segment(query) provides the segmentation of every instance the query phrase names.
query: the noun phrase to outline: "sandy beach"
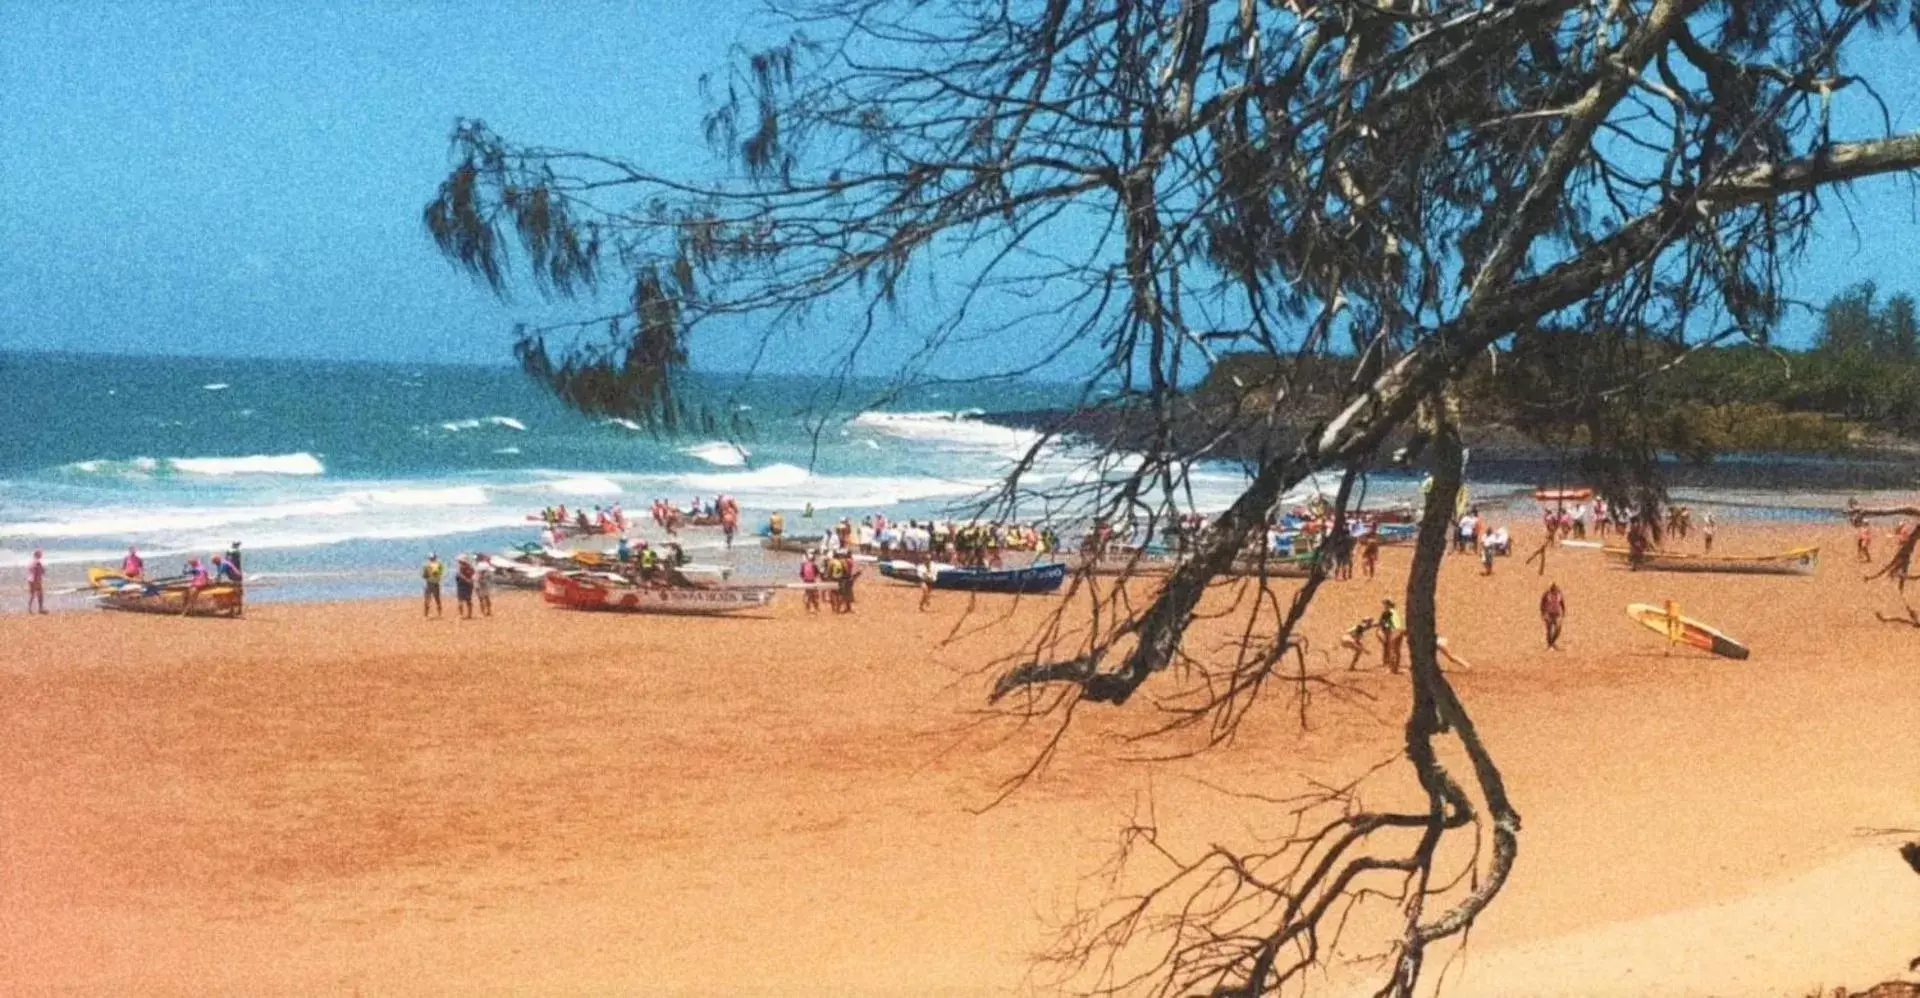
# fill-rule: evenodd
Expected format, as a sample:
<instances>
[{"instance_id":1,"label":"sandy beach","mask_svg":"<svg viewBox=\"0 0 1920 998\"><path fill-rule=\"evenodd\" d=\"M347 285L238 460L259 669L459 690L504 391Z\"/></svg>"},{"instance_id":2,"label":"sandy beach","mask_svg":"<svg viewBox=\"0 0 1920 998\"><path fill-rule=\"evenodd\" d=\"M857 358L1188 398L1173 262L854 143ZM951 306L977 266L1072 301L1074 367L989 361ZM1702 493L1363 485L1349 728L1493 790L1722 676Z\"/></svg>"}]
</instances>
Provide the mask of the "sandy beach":
<instances>
[{"instance_id":1,"label":"sandy beach","mask_svg":"<svg viewBox=\"0 0 1920 998\"><path fill-rule=\"evenodd\" d=\"M1169 843L1232 841L1247 834L1248 807L1212 787L1284 796L1317 781L1349 779L1397 750L1406 684L1370 663L1352 682L1377 699L1317 700L1306 731L1282 689L1254 711L1237 741L1194 760L1140 762L1115 736L1145 722L1146 704L1084 709L1053 763L999 807L985 807L1034 753L1039 733L984 719L985 662L1016 647L1059 601L938 598L935 613L915 613L916 592L867 574L856 617L807 617L790 593L764 617L717 620L576 614L504 593L490 621L422 620L413 600L257 607L242 620L185 620L92 612L0 617L0 993L11 995L988 995L1048 993L1048 974L1031 961L1067 913L1103 888L1094 878L1128 819L1150 808ZM1556 549L1544 578L1514 556L1483 579L1473 558L1450 557L1442 583L1442 631L1473 668L1453 676L1504 770L1525 822L1515 876L1444 975L1447 994L1785 995L1896 978L1920 951L1920 883L1877 829L1920 828L1920 630L1873 621L1899 605L1890 585L1861 583L1846 529L1722 524L1720 549L1749 554L1820 542L1825 558L1815 579L1627 573L1590 550ZM1408 549L1388 548L1379 579L1327 585L1303 629L1318 650L1402 588ZM1666 599L1753 647L1745 663L1676 652L1623 614L1625 604ZM1534 604L1549 578L1567 590L1571 612L1564 652L1543 652ZM1530 552L1538 536L1520 528L1515 550Z\"/></svg>"}]
</instances>

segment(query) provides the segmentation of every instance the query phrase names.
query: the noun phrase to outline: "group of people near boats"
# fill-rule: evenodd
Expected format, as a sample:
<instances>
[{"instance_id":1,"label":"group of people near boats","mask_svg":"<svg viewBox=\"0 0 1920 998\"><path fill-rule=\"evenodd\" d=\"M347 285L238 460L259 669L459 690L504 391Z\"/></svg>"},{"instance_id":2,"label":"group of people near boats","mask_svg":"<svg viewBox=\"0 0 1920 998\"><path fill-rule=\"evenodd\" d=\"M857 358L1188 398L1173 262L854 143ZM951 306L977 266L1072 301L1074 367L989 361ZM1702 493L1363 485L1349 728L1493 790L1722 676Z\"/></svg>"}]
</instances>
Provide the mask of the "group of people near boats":
<instances>
[{"instance_id":1,"label":"group of people near boats","mask_svg":"<svg viewBox=\"0 0 1920 998\"><path fill-rule=\"evenodd\" d=\"M570 514L564 503L544 508L537 514L540 521L544 524L543 535L557 538L565 534L618 534L626 532L627 524L621 505L617 501L609 506L594 505L591 516L585 509L576 509Z\"/></svg>"},{"instance_id":2,"label":"group of people near boats","mask_svg":"<svg viewBox=\"0 0 1920 998\"><path fill-rule=\"evenodd\" d=\"M490 555L481 553L460 553L455 557L454 576L458 616L462 619L474 619L477 607L480 616L491 617L493 577L497 570ZM419 572L424 583L423 602L423 617L443 617L442 589L448 566L430 551Z\"/></svg>"},{"instance_id":3,"label":"group of people near boats","mask_svg":"<svg viewBox=\"0 0 1920 998\"><path fill-rule=\"evenodd\" d=\"M960 523L950 520L919 520L893 521L883 514L871 514L857 520L845 516L819 533L818 550L830 552L861 552L877 554L882 559L901 557L913 561L937 560L959 567L1001 567L1003 552L1047 554L1058 549L1058 538L1052 527L1042 524L997 521ZM775 548L789 536L784 514L777 511L770 515L766 533Z\"/></svg>"},{"instance_id":4,"label":"group of people near boats","mask_svg":"<svg viewBox=\"0 0 1920 998\"><path fill-rule=\"evenodd\" d=\"M821 608L823 589L830 611L837 614L854 612L855 582L862 573L851 552L844 548L821 554L809 550L798 571L799 578L804 587L804 609L810 614L817 614Z\"/></svg>"},{"instance_id":5,"label":"group of people near boats","mask_svg":"<svg viewBox=\"0 0 1920 998\"><path fill-rule=\"evenodd\" d=\"M89 571L90 594L112 608L191 615L195 613L216 612L239 616L244 609L244 595L241 544L236 541L224 552L188 558L177 575L153 576L135 544L129 546L117 569L96 568ZM26 569L29 613L47 614L45 602L46 561L43 549L34 549ZM210 590L215 591L216 601L210 604L202 601Z\"/></svg>"},{"instance_id":6,"label":"group of people near boats","mask_svg":"<svg viewBox=\"0 0 1920 998\"><path fill-rule=\"evenodd\" d=\"M683 510L665 498L657 498L652 503L651 513L654 522L670 535L675 535L684 525L721 527L725 546L730 549L738 527L740 513L737 500L730 495L720 494L704 505L699 496L693 497L687 509Z\"/></svg>"}]
</instances>

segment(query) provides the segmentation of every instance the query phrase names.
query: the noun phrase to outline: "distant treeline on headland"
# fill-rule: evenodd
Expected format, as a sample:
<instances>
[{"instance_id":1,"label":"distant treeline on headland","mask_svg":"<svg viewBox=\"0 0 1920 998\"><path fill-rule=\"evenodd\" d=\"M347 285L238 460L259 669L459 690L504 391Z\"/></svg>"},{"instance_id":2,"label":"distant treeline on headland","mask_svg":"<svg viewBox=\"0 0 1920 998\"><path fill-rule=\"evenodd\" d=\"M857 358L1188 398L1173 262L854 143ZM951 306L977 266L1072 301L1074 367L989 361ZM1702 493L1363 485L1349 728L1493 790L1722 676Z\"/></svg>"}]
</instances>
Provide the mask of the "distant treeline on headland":
<instances>
[{"instance_id":1,"label":"distant treeline on headland","mask_svg":"<svg viewBox=\"0 0 1920 998\"><path fill-rule=\"evenodd\" d=\"M1597 441L1615 450L1624 442L1647 453L1667 456L1672 484L1714 485L1793 484L1802 487L1859 488L1912 486L1920 474L1920 327L1913 298L1903 293L1881 300L1874 285L1865 282L1829 300L1813 346L1794 351L1746 342L1689 349L1667 337L1581 330L1541 330L1519 339L1514 349L1477 360L1462 397L1474 464L1482 475L1498 464L1508 481L1548 480L1579 473L1580 456ZM1218 457L1248 459L1329 417L1363 361L1352 357L1276 358L1262 353L1220 357L1203 382L1187 392L1176 406L1176 439L1213 439L1227 422L1241 425L1218 446ZM1095 410L1078 413L1003 413L989 418L1009 424L1055 428L1122 447L1143 443L1150 426L1143 413ZM1720 456L1803 455L1789 472L1776 463L1715 462ZM1405 441L1389 441L1383 455ZM1283 390L1284 402L1268 405Z\"/></svg>"}]
</instances>

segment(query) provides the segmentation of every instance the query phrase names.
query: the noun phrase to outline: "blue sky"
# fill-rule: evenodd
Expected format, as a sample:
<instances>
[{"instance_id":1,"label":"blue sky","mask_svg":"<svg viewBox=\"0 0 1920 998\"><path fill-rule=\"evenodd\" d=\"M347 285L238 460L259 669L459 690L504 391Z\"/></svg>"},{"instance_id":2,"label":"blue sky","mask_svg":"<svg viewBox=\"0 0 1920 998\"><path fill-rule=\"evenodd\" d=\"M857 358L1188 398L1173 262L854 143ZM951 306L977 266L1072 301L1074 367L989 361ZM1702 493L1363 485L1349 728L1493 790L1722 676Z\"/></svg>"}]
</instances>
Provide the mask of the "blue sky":
<instances>
[{"instance_id":1,"label":"blue sky","mask_svg":"<svg viewBox=\"0 0 1920 998\"><path fill-rule=\"evenodd\" d=\"M660 169L718 169L699 141L697 75L722 65L731 44L755 42L752 0L513 3L103 3L0 0L0 247L0 348L504 362L511 322L543 309L530 294L505 307L441 261L419 225L419 211L447 167L444 137L456 116L478 116L512 139L621 153ZM1885 179L1859 184L1848 199L1859 233L1835 210L1794 281L1796 296L1818 302L1860 278L1920 293L1920 231L1909 186ZM1856 63L1887 97L1898 129L1920 127L1920 47L1906 39L1875 43ZM696 366L733 369L755 330L712 331L695 345ZM1862 136L1877 128L1878 114L1843 93L1835 134ZM1797 312L1784 329L1788 342L1804 341L1815 319Z\"/></svg>"}]
</instances>

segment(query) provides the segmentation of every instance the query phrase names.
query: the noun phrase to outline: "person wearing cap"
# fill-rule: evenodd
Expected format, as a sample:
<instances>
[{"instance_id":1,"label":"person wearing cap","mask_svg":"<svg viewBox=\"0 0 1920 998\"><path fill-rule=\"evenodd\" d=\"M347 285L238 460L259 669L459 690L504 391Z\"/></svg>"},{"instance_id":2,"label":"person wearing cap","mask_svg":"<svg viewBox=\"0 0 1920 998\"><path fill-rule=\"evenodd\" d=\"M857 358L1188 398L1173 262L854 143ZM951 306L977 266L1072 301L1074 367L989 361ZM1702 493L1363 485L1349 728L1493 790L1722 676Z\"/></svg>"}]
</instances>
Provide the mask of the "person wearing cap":
<instances>
[{"instance_id":1,"label":"person wearing cap","mask_svg":"<svg viewBox=\"0 0 1920 998\"><path fill-rule=\"evenodd\" d=\"M37 548L32 552L30 563L27 568L27 589L28 593L27 612L34 613L37 604L39 614L46 614L44 595L44 581L46 569L43 551Z\"/></svg>"},{"instance_id":2,"label":"person wearing cap","mask_svg":"<svg viewBox=\"0 0 1920 998\"><path fill-rule=\"evenodd\" d=\"M472 619L474 615L474 594L475 568L469 555L462 553L456 557L456 594L458 614L461 619Z\"/></svg>"},{"instance_id":3,"label":"person wearing cap","mask_svg":"<svg viewBox=\"0 0 1920 998\"><path fill-rule=\"evenodd\" d=\"M243 615L244 595L240 542L232 541L223 561L219 557L215 559L217 571L215 580L229 583L234 587L236 594L235 616Z\"/></svg>"},{"instance_id":4,"label":"person wearing cap","mask_svg":"<svg viewBox=\"0 0 1920 998\"><path fill-rule=\"evenodd\" d=\"M423 617L436 615L443 616L442 593L442 585L446 567L437 559L437 553L431 552L421 570L421 576L424 582L423 603Z\"/></svg>"}]
</instances>

